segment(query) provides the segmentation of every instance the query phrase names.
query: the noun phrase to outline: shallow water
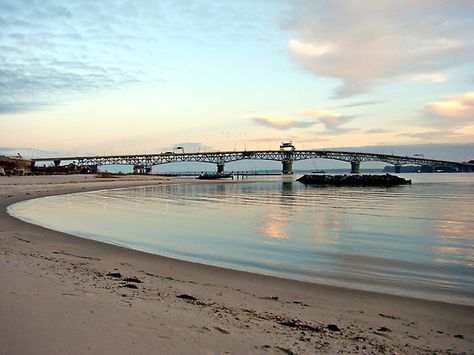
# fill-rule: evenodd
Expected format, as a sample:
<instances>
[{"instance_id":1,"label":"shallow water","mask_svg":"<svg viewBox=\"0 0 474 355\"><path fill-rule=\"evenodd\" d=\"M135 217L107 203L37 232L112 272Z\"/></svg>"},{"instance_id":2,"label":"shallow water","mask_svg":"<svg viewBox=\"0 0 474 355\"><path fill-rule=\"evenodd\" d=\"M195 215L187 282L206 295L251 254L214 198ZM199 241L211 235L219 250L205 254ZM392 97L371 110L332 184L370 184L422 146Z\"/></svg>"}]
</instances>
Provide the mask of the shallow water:
<instances>
[{"instance_id":1,"label":"shallow water","mask_svg":"<svg viewBox=\"0 0 474 355\"><path fill-rule=\"evenodd\" d=\"M474 174L405 174L414 181L412 185L389 188L329 187L306 186L295 181L295 177L280 177L248 179L238 183L220 183L159 186L108 190L49 197L21 202L10 207L9 212L18 218L53 229L149 252L193 261L326 284L474 305L474 210L472 203L474 188Z\"/></svg>"}]
</instances>

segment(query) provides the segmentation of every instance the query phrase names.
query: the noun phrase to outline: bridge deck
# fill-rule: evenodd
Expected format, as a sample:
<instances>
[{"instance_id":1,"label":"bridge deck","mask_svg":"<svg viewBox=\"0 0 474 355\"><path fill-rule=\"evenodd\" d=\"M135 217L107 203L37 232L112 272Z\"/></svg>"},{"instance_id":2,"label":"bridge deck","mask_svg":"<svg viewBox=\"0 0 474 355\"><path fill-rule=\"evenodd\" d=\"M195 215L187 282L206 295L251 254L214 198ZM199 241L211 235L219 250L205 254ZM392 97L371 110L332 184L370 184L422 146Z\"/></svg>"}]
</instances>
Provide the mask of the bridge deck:
<instances>
[{"instance_id":1,"label":"bridge deck","mask_svg":"<svg viewBox=\"0 0 474 355\"><path fill-rule=\"evenodd\" d=\"M375 161L384 162L398 166L407 164L437 166L441 165L446 166L473 168L474 164L463 162L429 159L421 157L392 155L373 153L321 150L296 150L292 151L272 150L255 150L253 151L235 151L213 152L183 153L166 153L135 155L115 155L93 156L59 157L41 158L31 159L35 162L54 161L54 162L69 161L74 161L79 164L88 165L144 165L149 166L177 162L203 162L221 164L242 160L269 160L285 162L290 162L308 159L314 159L318 158L344 161L354 163L368 162Z\"/></svg>"}]
</instances>

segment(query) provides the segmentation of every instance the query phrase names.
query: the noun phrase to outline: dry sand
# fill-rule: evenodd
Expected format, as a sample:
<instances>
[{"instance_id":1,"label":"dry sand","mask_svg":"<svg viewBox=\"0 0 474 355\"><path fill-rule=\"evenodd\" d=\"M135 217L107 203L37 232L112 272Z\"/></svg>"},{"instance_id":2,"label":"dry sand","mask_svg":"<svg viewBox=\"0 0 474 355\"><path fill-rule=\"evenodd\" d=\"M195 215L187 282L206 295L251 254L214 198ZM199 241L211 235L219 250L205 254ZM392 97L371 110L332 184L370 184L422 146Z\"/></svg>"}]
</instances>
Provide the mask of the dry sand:
<instances>
[{"instance_id":1,"label":"dry sand","mask_svg":"<svg viewBox=\"0 0 474 355\"><path fill-rule=\"evenodd\" d=\"M364 292L301 282L179 261L76 237L32 225L10 217L6 212L6 206L21 200L56 194L118 187L192 182L188 180L147 177L97 178L93 176L50 176L46 177L0 177L0 354L179 354L184 353L211 354L280 353L284 354L349 352L356 353L474 353L474 312L472 307ZM107 273L121 273L118 278Z\"/></svg>"}]
</instances>

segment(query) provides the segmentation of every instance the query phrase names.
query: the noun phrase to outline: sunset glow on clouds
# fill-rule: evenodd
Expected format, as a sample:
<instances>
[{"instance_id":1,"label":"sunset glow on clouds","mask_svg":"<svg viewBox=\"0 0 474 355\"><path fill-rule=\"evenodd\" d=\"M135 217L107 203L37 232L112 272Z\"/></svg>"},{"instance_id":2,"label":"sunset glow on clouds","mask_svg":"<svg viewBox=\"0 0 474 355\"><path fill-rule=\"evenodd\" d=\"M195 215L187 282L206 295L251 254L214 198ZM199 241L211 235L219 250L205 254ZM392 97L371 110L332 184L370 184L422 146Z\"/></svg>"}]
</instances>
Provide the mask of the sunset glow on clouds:
<instances>
[{"instance_id":1,"label":"sunset glow on clouds","mask_svg":"<svg viewBox=\"0 0 474 355\"><path fill-rule=\"evenodd\" d=\"M468 93L451 96L444 100L435 102L428 103L425 107L427 111L440 116L456 118L461 118L465 119L470 120L471 123L474 123L474 92L470 92Z\"/></svg>"},{"instance_id":2,"label":"sunset glow on clouds","mask_svg":"<svg viewBox=\"0 0 474 355\"><path fill-rule=\"evenodd\" d=\"M299 122L291 118L284 116L279 116L273 115L263 114L250 118L255 122L260 125L270 128L281 130L288 130L294 128L306 128L314 125L314 122L305 122L301 121Z\"/></svg>"},{"instance_id":3,"label":"sunset glow on clouds","mask_svg":"<svg viewBox=\"0 0 474 355\"><path fill-rule=\"evenodd\" d=\"M474 143L473 117L474 113L474 2L469 0L443 1L364 0L360 1L330 0L285 0L218 2L205 0L187 1L73 1L48 0L33 3L26 0L0 1L0 141L2 146L19 146L66 152L99 153L129 153L164 150L178 143L211 149L230 149L249 146L276 149L281 140L290 139L307 147L323 147L423 143Z\"/></svg>"},{"instance_id":4,"label":"sunset glow on clouds","mask_svg":"<svg viewBox=\"0 0 474 355\"><path fill-rule=\"evenodd\" d=\"M462 8L474 10L473 2L465 1L426 1L410 2L389 0L385 1L371 1L349 2L343 0L323 1L309 1L300 1L304 6L296 7L289 25L301 38L289 41L289 52L312 73L340 79L341 85L336 92L336 96L345 97L361 94L369 90L372 86L407 75L413 78L441 81L445 81L445 76L438 74L426 74L426 71L435 71L452 66L456 62L467 62L473 59L472 54L465 55L466 51L472 50L472 36L467 36L472 29L472 20L467 13L462 12ZM315 21L314 14L321 14Z\"/></svg>"}]
</instances>

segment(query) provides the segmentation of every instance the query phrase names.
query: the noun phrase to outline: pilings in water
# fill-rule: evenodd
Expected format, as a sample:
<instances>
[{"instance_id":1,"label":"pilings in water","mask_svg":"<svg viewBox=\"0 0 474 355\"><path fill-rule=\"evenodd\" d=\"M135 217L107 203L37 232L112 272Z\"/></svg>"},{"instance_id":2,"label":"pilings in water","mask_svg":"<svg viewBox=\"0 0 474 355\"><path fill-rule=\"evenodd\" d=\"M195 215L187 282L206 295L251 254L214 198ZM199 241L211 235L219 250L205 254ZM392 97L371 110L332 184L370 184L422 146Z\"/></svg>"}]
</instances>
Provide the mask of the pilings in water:
<instances>
[{"instance_id":1,"label":"pilings in water","mask_svg":"<svg viewBox=\"0 0 474 355\"><path fill-rule=\"evenodd\" d=\"M223 174L224 172L224 163L218 163L217 166L217 174Z\"/></svg>"},{"instance_id":2,"label":"pilings in water","mask_svg":"<svg viewBox=\"0 0 474 355\"><path fill-rule=\"evenodd\" d=\"M289 160L285 160L283 161L282 162L282 172L284 175L293 174L292 165L293 167L293 161Z\"/></svg>"},{"instance_id":3,"label":"pilings in water","mask_svg":"<svg viewBox=\"0 0 474 355\"><path fill-rule=\"evenodd\" d=\"M351 174L359 174L360 172L360 161L351 161Z\"/></svg>"},{"instance_id":4,"label":"pilings in water","mask_svg":"<svg viewBox=\"0 0 474 355\"><path fill-rule=\"evenodd\" d=\"M133 174L137 175L137 174L141 175L150 174L152 171L152 166L145 165L141 164L135 164L133 167Z\"/></svg>"}]
</instances>

